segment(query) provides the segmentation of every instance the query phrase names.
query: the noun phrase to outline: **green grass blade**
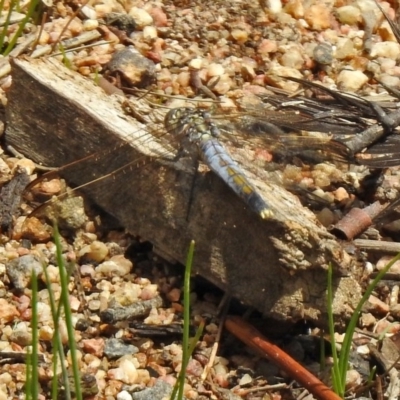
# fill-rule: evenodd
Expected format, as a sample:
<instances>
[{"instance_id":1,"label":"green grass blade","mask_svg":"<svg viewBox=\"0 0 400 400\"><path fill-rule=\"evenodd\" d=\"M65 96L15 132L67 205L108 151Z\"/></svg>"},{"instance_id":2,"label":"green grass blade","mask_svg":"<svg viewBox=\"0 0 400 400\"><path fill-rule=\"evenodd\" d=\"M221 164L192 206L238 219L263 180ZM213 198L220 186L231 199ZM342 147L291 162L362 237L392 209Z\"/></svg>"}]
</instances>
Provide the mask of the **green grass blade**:
<instances>
[{"instance_id":1,"label":"green grass blade","mask_svg":"<svg viewBox=\"0 0 400 400\"><path fill-rule=\"evenodd\" d=\"M38 289L37 276L34 270L32 270L31 275L31 286L32 292L31 299L32 319L31 317L32 340L32 349L30 353L28 351L26 363L26 373L25 396L26 400L34 399L38 399L39 390L38 367L38 347L39 343L38 332L38 311L37 307L38 301Z\"/></svg>"},{"instance_id":2,"label":"green grass blade","mask_svg":"<svg viewBox=\"0 0 400 400\"><path fill-rule=\"evenodd\" d=\"M32 299L32 317L31 321L32 335L32 346L31 363L32 369L31 376L32 386L31 390L32 399L37 399L39 396L39 388L38 365L38 349L39 345L38 326L38 310L37 306L38 302L38 287L37 276L34 270L32 269L31 277Z\"/></svg>"},{"instance_id":3,"label":"green grass blade","mask_svg":"<svg viewBox=\"0 0 400 400\"><path fill-rule=\"evenodd\" d=\"M400 260L400 252L380 271L372 282L367 288L356 308L349 323L343 343L339 361L339 366L342 376L341 375L342 382L346 382L346 375L352 340L353 336L362 307L369 298L376 286L379 282L389 270L396 261Z\"/></svg>"},{"instance_id":4,"label":"green grass blade","mask_svg":"<svg viewBox=\"0 0 400 400\"><path fill-rule=\"evenodd\" d=\"M193 350L195 346L190 346L189 340L190 318L190 286L191 272L193 260L195 243L192 239L190 244L186 262L185 266L184 287L184 296L183 300L184 306L184 324L183 328L182 361L181 370L177 381L171 395L172 400L178 395L178 400L182 400L185 380L186 370L187 365Z\"/></svg>"},{"instance_id":5,"label":"green grass blade","mask_svg":"<svg viewBox=\"0 0 400 400\"><path fill-rule=\"evenodd\" d=\"M340 378L341 376L339 368L339 358L337 353L336 344L334 336L334 328L333 311L332 307L333 303L333 283L332 285L333 268L331 264L329 264L328 273L327 301L329 333L330 334L332 353L333 360L332 379L333 389L339 396L343 397L344 393L344 387L342 387L342 382Z\"/></svg>"},{"instance_id":6,"label":"green grass blade","mask_svg":"<svg viewBox=\"0 0 400 400\"><path fill-rule=\"evenodd\" d=\"M82 393L80 381L79 364L77 357L77 349L75 341L74 329L72 325L72 314L69 302L68 287L68 276L62 255L62 248L60 240L60 236L58 230L57 225L54 225L54 240L56 247L57 262L59 267L61 287L61 302L64 308L66 325L68 336L68 342L71 356L73 377L74 377L75 391L75 398L78 400L82 400Z\"/></svg>"},{"instance_id":7,"label":"green grass blade","mask_svg":"<svg viewBox=\"0 0 400 400\"><path fill-rule=\"evenodd\" d=\"M328 304L328 310L329 328L331 337L332 349L334 363L332 375L334 389L337 394L343 398L345 393L345 386L352 341L353 337L362 308L365 303L369 298L378 283L389 270L396 261L400 260L400 252L380 271L372 282L368 286L364 294L356 307L348 324L339 357L337 357L336 351L336 347L334 339L334 327L332 307L333 302L332 283L332 267L330 266L328 270L328 294L327 298Z\"/></svg>"},{"instance_id":8,"label":"green grass blade","mask_svg":"<svg viewBox=\"0 0 400 400\"><path fill-rule=\"evenodd\" d=\"M51 392L52 399L58 399L58 393L59 385L57 373L58 357L60 360L60 365L62 372L63 383L65 390L65 394L64 396L65 400L71 400L69 380L68 377L68 372L66 366L64 351L59 328L59 324L62 307L61 303L57 304L50 282L50 278L47 269L43 265L43 269L48 287L49 301L53 320L54 332L52 343L53 354L52 363L53 374Z\"/></svg>"},{"instance_id":9,"label":"green grass blade","mask_svg":"<svg viewBox=\"0 0 400 400\"><path fill-rule=\"evenodd\" d=\"M1 29L0 36L0 51L2 51L7 33L12 13L13 12L15 8L14 6L14 2L10 2L9 9L5 19L4 25L0 28ZM5 0L1 0L0 3L0 11L4 10L4 6Z\"/></svg>"},{"instance_id":10,"label":"green grass blade","mask_svg":"<svg viewBox=\"0 0 400 400\"><path fill-rule=\"evenodd\" d=\"M205 321L201 321L198 328L197 329L195 335L191 340L190 338L190 343L188 351L189 357L189 359L192 354L203 332L205 324Z\"/></svg>"},{"instance_id":11,"label":"green grass blade","mask_svg":"<svg viewBox=\"0 0 400 400\"><path fill-rule=\"evenodd\" d=\"M5 56L7 56L13 49L14 48L26 25L31 18L40 2L40 0L31 0L25 17L20 23L18 27L17 32L14 34L7 47L3 54Z\"/></svg>"}]
</instances>

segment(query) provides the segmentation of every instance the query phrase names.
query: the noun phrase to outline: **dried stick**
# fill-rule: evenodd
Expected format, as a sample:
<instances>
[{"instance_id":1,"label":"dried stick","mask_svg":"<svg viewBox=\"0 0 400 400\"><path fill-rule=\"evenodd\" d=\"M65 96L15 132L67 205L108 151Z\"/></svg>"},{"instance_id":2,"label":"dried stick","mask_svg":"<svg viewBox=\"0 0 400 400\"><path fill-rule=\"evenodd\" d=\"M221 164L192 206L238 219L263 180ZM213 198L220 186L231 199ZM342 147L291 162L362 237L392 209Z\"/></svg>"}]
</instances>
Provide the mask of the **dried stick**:
<instances>
[{"instance_id":1,"label":"dried stick","mask_svg":"<svg viewBox=\"0 0 400 400\"><path fill-rule=\"evenodd\" d=\"M249 346L262 354L286 372L292 378L301 384L311 393L317 398L321 400L342 400L339 396L330 389L322 382L307 370L278 347L269 342L259 331L239 317L233 316L228 316L225 323L226 329Z\"/></svg>"}]
</instances>

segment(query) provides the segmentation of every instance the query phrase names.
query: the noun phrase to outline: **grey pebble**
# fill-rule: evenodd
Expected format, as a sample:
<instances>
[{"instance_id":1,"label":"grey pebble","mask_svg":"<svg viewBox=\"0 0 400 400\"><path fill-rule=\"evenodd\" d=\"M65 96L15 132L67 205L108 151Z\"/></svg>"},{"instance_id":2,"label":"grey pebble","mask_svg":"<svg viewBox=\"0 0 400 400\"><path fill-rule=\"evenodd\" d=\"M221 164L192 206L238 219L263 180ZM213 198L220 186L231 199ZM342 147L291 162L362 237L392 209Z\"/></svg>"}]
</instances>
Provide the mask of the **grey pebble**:
<instances>
[{"instance_id":1,"label":"grey pebble","mask_svg":"<svg viewBox=\"0 0 400 400\"><path fill-rule=\"evenodd\" d=\"M129 355L137 353L140 350L135 346L130 344L126 344L121 340L113 338L111 339L106 340L105 344L104 353L108 358L113 359L119 358L125 355Z\"/></svg>"},{"instance_id":2,"label":"grey pebble","mask_svg":"<svg viewBox=\"0 0 400 400\"><path fill-rule=\"evenodd\" d=\"M28 254L12 260L6 264L6 271L9 278L16 290L21 291L27 287L31 283L31 278L32 270L34 270L37 276L41 275L43 271L43 266L39 259L33 255Z\"/></svg>"},{"instance_id":3,"label":"grey pebble","mask_svg":"<svg viewBox=\"0 0 400 400\"><path fill-rule=\"evenodd\" d=\"M332 63L333 59L333 51L332 46L328 43L321 43L316 46L313 51L313 56L315 61L320 64L325 65L329 65Z\"/></svg>"},{"instance_id":4,"label":"grey pebble","mask_svg":"<svg viewBox=\"0 0 400 400\"><path fill-rule=\"evenodd\" d=\"M168 398L172 391L172 386L165 382L161 380L157 380L154 386L150 388L147 388L141 391L131 393L132 399L135 400L160 400L164 398Z\"/></svg>"}]
</instances>

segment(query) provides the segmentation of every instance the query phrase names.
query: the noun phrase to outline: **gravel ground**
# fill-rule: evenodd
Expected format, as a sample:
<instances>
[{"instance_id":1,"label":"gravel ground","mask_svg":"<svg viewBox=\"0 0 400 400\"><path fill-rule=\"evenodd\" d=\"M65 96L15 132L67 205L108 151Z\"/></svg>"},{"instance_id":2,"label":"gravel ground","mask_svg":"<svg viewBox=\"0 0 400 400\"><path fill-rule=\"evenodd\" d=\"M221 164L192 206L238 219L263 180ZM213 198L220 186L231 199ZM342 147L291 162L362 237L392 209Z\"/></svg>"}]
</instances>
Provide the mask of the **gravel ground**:
<instances>
[{"instance_id":1,"label":"gravel ground","mask_svg":"<svg viewBox=\"0 0 400 400\"><path fill-rule=\"evenodd\" d=\"M217 98L230 107L245 93L263 93L266 84L293 92L300 89L300 83L281 79L285 77L308 79L333 88L371 97L387 93L377 81L396 89L400 88L400 70L396 62L400 57L400 45L375 2L367 0L330 2L291 0L283 3L279 0L251 3L239 1L201 2L120 2L105 0L85 5L79 12L77 2L57 2L47 9L48 16L31 56L42 57L52 53L61 31L64 49L91 44L54 57L69 59L71 68L92 79L100 72L116 84L146 88L151 85L158 95L204 96ZM74 269L81 277L71 277L71 306L74 313L75 338L79 348L80 369L88 384L86 398L111 399L160 399L168 396L181 366L182 269L158 258L151 250L150 244L130 235L93 207L87 217L81 200L75 197L71 206L79 218L64 220L62 227L64 256L67 261L77 264ZM2 224L0 256L0 352L25 352L31 343L30 273L33 268L39 273L39 338L44 359L39 368L43 399L49 398L47 385L51 378L51 340L54 330L42 268L46 266L55 295L60 296L58 268L55 259L55 247L48 227L41 220L23 221L34 205L24 201L21 217L14 216L13 228ZM276 366L251 352L226 335L210 370L205 377L206 366L219 333L218 307L223 294L197 279L192 295L192 315L194 328L204 319L205 331L188 366L185 397L193 399L210 398L270 398L299 396L302 388L290 387ZM360 327L375 334L398 331L398 284L381 285L366 307L360 319ZM0 400L22 398L26 366L19 360L4 362L3 354L0 366ZM21 165L32 178L36 172L32 162L3 154L0 162L1 184L8 182ZM298 341L282 343L289 352L316 371L317 356L313 361ZM0 96L5 105L11 83L7 60L0 60ZM41 187L41 195L50 197L62 190L62 181L55 180ZM31 43L40 29L34 25L27 25L22 42ZM349 380L349 387L357 387L364 373L354 370L354 375ZM391 19L396 18L391 3L381 1L380 5ZM361 334L357 336L360 352L369 352ZM157 326L156 332L148 333L138 322ZM67 338L63 320L60 330L64 344ZM11 36L18 24L11 24L8 30ZM21 230L29 233L29 240L21 238ZM341 192L332 195L345 197L349 194ZM376 263L379 269L387 258ZM174 330L164 330L172 325Z\"/></svg>"}]
</instances>

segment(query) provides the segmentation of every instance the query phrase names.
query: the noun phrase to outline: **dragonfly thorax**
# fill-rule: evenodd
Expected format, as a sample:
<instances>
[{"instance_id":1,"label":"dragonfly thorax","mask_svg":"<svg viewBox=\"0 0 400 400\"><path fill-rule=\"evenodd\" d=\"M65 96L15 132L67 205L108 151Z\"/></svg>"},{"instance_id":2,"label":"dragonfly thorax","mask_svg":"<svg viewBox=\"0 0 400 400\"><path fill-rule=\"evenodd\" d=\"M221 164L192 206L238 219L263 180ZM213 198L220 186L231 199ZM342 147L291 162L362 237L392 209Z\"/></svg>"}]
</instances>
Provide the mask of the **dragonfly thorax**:
<instances>
[{"instance_id":1,"label":"dragonfly thorax","mask_svg":"<svg viewBox=\"0 0 400 400\"><path fill-rule=\"evenodd\" d=\"M170 133L182 139L185 137L192 143L198 144L212 138L216 138L220 136L220 132L216 125L211 121L211 117L208 112L194 108L175 108L168 112L165 118L165 125L169 133Z\"/></svg>"}]
</instances>

